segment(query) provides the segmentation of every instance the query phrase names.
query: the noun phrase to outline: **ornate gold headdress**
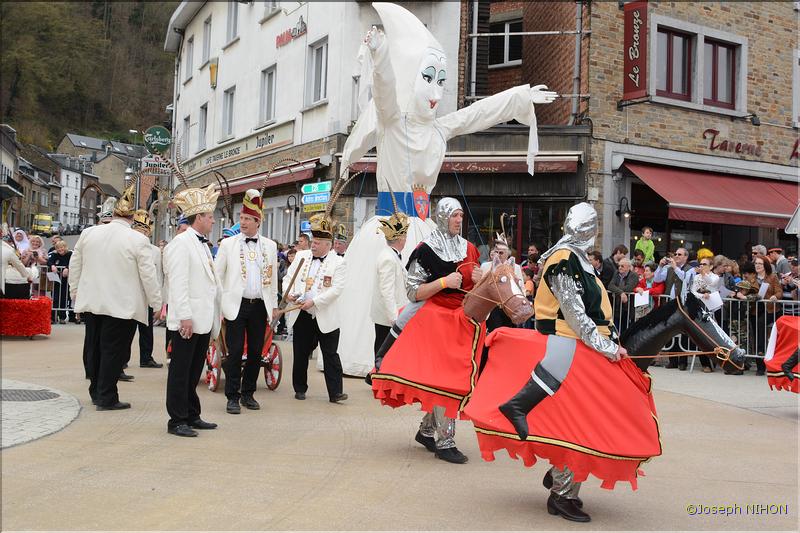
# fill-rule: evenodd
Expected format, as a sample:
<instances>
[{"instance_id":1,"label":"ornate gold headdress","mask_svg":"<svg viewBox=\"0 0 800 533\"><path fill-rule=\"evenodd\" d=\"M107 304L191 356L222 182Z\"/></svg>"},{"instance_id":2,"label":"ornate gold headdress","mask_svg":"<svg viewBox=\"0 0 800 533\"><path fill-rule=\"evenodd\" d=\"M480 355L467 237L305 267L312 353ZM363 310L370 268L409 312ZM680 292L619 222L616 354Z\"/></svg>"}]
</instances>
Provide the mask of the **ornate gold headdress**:
<instances>
[{"instance_id":1,"label":"ornate gold headdress","mask_svg":"<svg viewBox=\"0 0 800 533\"><path fill-rule=\"evenodd\" d=\"M217 200L220 194L216 189L216 184L211 184L204 189L198 188L189 188L182 190L175 195L172 201L175 206L180 209L183 215L187 217L195 214L213 212L216 207Z\"/></svg>"},{"instance_id":2,"label":"ornate gold headdress","mask_svg":"<svg viewBox=\"0 0 800 533\"><path fill-rule=\"evenodd\" d=\"M133 214L133 218L132 229L140 232L149 237L152 231L153 221L148 211L142 209L138 209Z\"/></svg>"},{"instance_id":3,"label":"ornate gold headdress","mask_svg":"<svg viewBox=\"0 0 800 533\"><path fill-rule=\"evenodd\" d=\"M377 229L383 233L387 241L393 241L407 234L410 222L406 214L399 210L394 193L387 182L394 209L394 213L386 219L379 219L380 226Z\"/></svg>"},{"instance_id":4,"label":"ornate gold headdress","mask_svg":"<svg viewBox=\"0 0 800 533\"><path fill-rule=\"evenodd\" d=\"M343 241L347 241L348 238L346 226L342 223L338 223L335 228L335 235L334 233L335 240Z\"/></svg>"},{"instance_id":5,"label":"ornate gold headdress","mask_svg":"<svg viewBox=\"0 0 800 533\"><path fill-rule=\"evenodd\" d=\"M126 217L126 218L132 216L135 208L134 203L134 197L137 179L133 179L131 184L122 194L120 198L116 203L113 210L113 216Z\"/></svg>"},{"instance_id":6,"label":"ornate gold headdress","mask_svg":"<svg viewBox=\"0 0 800 533\"><path fill-rule=\"evenodd\" d=\"M333 231L332 233L333 222L327 213L318 213L310 217L311 231L313 236L320 239L333 240Z\"/></svg>"}]
</instances>

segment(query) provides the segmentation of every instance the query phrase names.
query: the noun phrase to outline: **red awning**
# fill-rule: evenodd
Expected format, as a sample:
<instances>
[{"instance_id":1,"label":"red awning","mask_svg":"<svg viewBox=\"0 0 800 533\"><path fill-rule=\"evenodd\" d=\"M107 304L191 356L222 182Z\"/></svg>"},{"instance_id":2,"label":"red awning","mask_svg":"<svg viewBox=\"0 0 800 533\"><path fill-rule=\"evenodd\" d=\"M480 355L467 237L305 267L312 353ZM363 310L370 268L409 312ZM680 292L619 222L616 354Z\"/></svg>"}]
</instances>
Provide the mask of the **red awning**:
<instances>
[{"instance_id":1,"label":"red awning","mask_svg":"<svg viewBox=\"0 0 800 533\"><path fill-rule=\"evenodd\" d=\"M314 170L318 160L316 159L297 165L284 167L280 167L273 172L267 184L267 189L280 185L288 183L304 181L313 178ZM249 189L260 189L267 172L261 173L231 180L230 185L230 193L235 194L242 193Z\"/></svg>"},{"instance_id":2,"label":"red awning","mask_svg":"<svg viewBox=\"0 0 800 533\"><path fill-rule=\"evenodd\" d=\"M798 205L800 188L797 183L707 172L629 162L624 162L626 167L669 203L669 218L675 220L774 228L784 228Z\"/></svg>"}]
</instances>

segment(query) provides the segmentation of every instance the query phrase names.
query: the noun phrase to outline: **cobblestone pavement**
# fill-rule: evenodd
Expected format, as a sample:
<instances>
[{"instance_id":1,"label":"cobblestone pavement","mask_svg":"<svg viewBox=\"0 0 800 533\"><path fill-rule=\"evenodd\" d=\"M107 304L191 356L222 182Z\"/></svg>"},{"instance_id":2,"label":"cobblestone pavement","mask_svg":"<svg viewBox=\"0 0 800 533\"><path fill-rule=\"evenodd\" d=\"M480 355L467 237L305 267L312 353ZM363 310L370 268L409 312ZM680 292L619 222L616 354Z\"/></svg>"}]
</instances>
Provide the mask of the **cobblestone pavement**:
<instances>
[{"instance_id":1,"label":"cobblestone pavement","mask_svg":"<svg viewBox=\"0 0 800 533\"><path fill-rule=\"evenodd\" d=\"M67 393L38 385L3 378L0 386L3 395L0 410L2 421L1 447L6 448L34 440L56 432L70 424L78 415L81 409L78 399Z\"/></svg>"},{"instance_id":2,"label":"cobblestone pavement","mask_svg":"<svg viewBox=\"0 0 800 533\"><path fill-rule=\"evenodd\" d=\"M511 530L798 530L798 397L790 392L770 392L765 379L754 375L730 376L654 368L654 389L664 454L646 464L637 492L620 483L613 491L600 489L598 480L590 477L580 492L593 521L588 525L571 523L547 513L541 479L548 465L540 463L529 469L500 453L494 462L482 462L471 423L458 420L456 442L470 460L467 465L451 465L438 460L413 440L422 414L415 408L392 409L378 405L361 379L345 379L344 389L351 398L342 405L328 403L322 375L310 366L308 400L295 401L291 385L291 343L281 342L285 363L283 382L275 392L266 391L259 375L259 410L226 415L224 394L198 387L204 418L220 426L193 439L182 439L166 434L165 386L167 369L139 369L136 341L129 370L136 381L120 384L120 398L133 404L129 411L98 412L91 407L81 365L82 327L59 324L50 338L2 340L2 377L74 394L85 408L63 431L2 451L2 530ZM163 362L163 328L156 328L156 359ZM704 512L717 505L739 506L728 516Z\"/></svg>"}]
</instances>

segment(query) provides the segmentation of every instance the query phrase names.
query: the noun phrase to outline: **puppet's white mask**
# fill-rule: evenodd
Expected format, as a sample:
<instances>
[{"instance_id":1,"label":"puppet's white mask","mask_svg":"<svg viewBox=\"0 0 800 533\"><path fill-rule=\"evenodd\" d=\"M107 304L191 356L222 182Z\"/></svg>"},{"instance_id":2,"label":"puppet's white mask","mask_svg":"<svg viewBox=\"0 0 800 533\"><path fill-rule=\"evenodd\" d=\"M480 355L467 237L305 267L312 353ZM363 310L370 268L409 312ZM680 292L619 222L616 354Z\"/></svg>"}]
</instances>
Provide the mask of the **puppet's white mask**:
<instances>
[{"instance_id":1,"label":"puppet's white mask","mask_svg":"<svg viewBox=\"0 0 800 533\"><path fill-rule=\"evenodd\" d=\"M413 94L413 105L414 113L421 117L434 118L439 104L443 96L447 73L446 68L446 57L442 51L431 48L426 48L414 83Z\"/></svg>"}]
</instances>

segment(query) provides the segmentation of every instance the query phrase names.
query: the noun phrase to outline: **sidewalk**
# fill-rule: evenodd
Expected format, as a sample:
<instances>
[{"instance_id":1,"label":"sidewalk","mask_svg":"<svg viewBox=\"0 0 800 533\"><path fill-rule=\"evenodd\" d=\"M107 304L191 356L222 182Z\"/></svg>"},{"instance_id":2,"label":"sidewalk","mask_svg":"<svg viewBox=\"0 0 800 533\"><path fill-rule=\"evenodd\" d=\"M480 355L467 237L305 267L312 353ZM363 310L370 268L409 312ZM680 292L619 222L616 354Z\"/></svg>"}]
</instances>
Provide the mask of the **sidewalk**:
<instances>
[{"instance_id":1,"label":"sidewalk","mask_svg":"<svg viewBox=\"0 0 800 533\"><path fill-rule=\"evenodd\" d=\"M291 344L281 343L285 365L282 383L274 393L263 389L263 374L256 395L263 409L226 415L224 394L198 387L204 418L221 426L190 440L167 435L164 399L167 369L139 369L136 341L129 370L136 381L120 384L121 400L132 402L132 410L98 413L89 404L81 362L82 328L74 325L55 326L50 339L2 340L2 377L56 389L75 396L86 409L62 431L1 451L3 529L182 530L422 530L427 529L474 530L794 530L797 525L798 478L797 394L769 391L765 378L654 369L654 389L664 454L644 466L637 492L620 483L614 491L602 490L594 477L585 482L581 494L593 522L587 527L548 515L541 481L546 463L529 469L501 454L491 464L481 460L471 423L458 420L456 442L470 460L465 466L441 462L413 441L422 414L411 406L395 410L378 405L361 379L345 379L344 388L351 398L342 405L328 403L322 375L310 364L308 400L294 401L291 385ZM765 504L788 505L788 514L690 515L688 505L734 505ZM163 347L163 329L156 328L155 347Z\"/></svg>"}]
</instances>

